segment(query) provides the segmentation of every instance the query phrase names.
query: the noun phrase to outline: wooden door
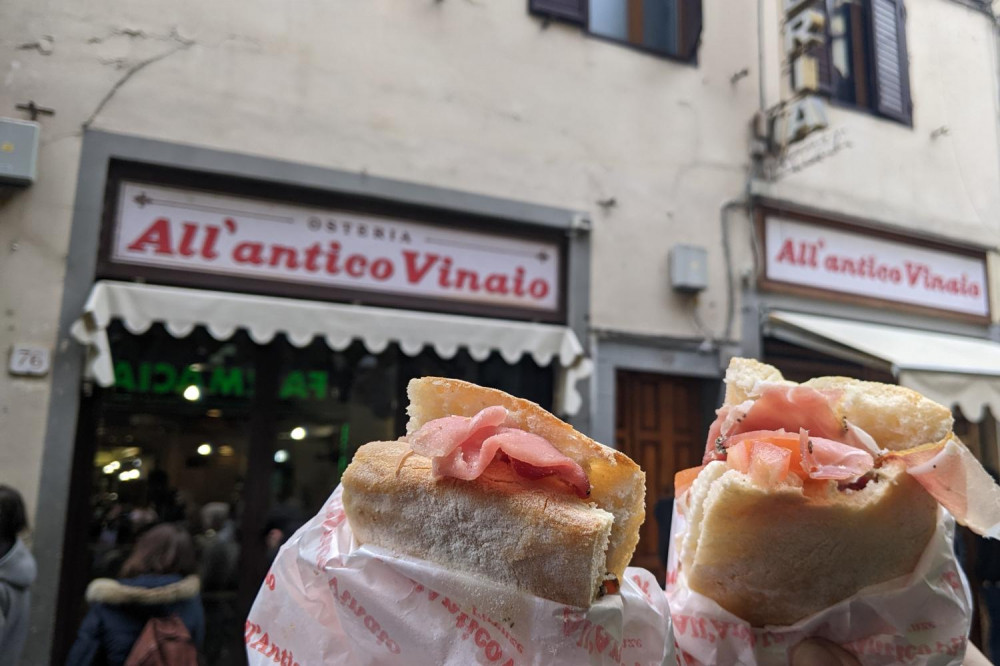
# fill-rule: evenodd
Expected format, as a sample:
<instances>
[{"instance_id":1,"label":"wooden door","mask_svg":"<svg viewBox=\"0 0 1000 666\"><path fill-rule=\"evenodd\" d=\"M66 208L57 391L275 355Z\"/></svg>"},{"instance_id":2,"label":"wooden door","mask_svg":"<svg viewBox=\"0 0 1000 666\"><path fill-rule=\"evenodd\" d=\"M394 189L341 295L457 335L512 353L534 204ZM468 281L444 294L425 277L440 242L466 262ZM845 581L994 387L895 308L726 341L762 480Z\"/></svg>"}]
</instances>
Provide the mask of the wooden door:
<instances>
[{"instance_id":1,"label":"wooden door","mask_svg":"<svg viewBox=\"0 0 1000 666\"><path fill-rule=\"evenodd\" d=\"M673 478L677 471L700 464L704 450L705 438L700 401L701 385L700 380L639 372L618 371L616 382L616 446L641 466L646 474L646 517L640 532L640 540L630 565L650 569L662 584L665 571L661 558L666 556L667 533L661 534L656 515L657 502L669 520L670 501L673 497Z\"/></svg>"}]
</instances>

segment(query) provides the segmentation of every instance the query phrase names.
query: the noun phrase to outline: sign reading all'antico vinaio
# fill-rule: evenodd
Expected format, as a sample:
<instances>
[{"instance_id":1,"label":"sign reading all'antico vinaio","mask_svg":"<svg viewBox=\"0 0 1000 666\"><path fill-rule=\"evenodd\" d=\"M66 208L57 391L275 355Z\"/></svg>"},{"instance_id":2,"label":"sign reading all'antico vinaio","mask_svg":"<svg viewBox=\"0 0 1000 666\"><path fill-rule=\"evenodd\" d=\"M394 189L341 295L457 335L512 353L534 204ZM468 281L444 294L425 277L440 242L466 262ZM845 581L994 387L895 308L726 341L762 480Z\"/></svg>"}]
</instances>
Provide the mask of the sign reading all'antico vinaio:
<instances>
[{"instance_id":1,"label":"sign reading all'antico vinaio","mask_svg":"<svg viewBox=\"0 0 1000 666\"><path fill-rule=\"evenodd\" d=\"M316 210L299 206L127 182L121 184L117 218L109 258L111 262L315 285L374 292L556 312L559 308L560 249L557 243L482 233L355 213Z\"/></svg>"},{"instance_id":2,"label":"sign reading all'antico vinaio","mask_svg":"<svg viewBox=\"0 0 1000 666\"><path fill-rule=\"evenodd\" d=\"M801 286L984 317L989 315L989 298L987 288L985 258L953 253L782 218L768 216L766 220L766 277L769 281Z\"/></svg>"}]
</instances>

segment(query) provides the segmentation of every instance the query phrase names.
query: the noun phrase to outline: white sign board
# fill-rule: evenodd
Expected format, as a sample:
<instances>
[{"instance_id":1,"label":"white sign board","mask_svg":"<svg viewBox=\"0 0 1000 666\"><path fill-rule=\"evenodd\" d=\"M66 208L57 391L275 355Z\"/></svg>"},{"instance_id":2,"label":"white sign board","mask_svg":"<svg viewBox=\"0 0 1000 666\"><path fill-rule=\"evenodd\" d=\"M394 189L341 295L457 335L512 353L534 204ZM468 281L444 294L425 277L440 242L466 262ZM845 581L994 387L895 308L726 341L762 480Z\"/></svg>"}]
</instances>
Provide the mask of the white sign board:
<instances>
[{"instance_id":1,"label":"white sign board","mask_svg":"<svg viewBox=\"0 0 1000 666\"><path fill-rule=\"evenodd\" d=\"M834 229L776 217L768 217L766 221L766 276L768 280L978 316L989 316L985 259L891 241L845 230Z\"/></svg>"},{"instance_id":2,"label":"white sign board","mask_svg":"<svg viewBox=\"0 0 1000 666\"><path fill-rule=\"evenodd\" d=\"M158 186L122 183L110 257L111 262L404 295L557 312L560 304L560 251L557 243L475 232L357 213L320 210L299 206Z\"/></svg>"},{"instance_id":3,"label":"white sign board","mask_svg":"<svg viewBox=\"0 0 1000 666\"><path fill-rule=\"evenodd\" d=\"M45 376L50 368L50 351L45 348L20 345L14 345L11 350L8 369L11 375Z\"/></svg>"}]
</instances>

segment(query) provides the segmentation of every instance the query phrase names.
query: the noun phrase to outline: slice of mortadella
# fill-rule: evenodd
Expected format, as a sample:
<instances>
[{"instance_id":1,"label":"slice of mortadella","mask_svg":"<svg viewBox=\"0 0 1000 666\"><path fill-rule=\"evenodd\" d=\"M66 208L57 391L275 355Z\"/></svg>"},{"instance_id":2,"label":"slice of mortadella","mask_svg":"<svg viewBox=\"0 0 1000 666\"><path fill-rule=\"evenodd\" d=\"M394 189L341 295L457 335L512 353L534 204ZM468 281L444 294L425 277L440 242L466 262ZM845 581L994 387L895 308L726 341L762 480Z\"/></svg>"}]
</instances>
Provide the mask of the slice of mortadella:
<instances>
[{"instance_id":1,"label":"slice of mortadella","mask_svg":"<svg viewBox=\"0 0 1000 666\"><path fill-rule=\"evenodd\" d=\"M988 538L1000 539L1000 487L966 446L952 435L945 440L931 446L925 446L889 455L903 460L907 466L907 472L922 484L924 488L962 524L979 534Z\"/></svg>"},{"instance_id":2,"label":"slice of mortadella","mask_svg":"<svg viewBox=\"0 0 1000 666\"><path fill-rule=\"evenodd\" d=\"M432 458L432 473L436 478L450 477L470 481L478 478L501 452L507 456L515 472L523 477L534 479L552 475L567 483L580 498L587 498L590 493L590 484L586 473L580 465L562 453L543 437L519 429L501 426L507 415L504 407L488 407L473 417L450 416L430 421L409 436L408 440L415 453Z\"/></svg>"}]
</instances>

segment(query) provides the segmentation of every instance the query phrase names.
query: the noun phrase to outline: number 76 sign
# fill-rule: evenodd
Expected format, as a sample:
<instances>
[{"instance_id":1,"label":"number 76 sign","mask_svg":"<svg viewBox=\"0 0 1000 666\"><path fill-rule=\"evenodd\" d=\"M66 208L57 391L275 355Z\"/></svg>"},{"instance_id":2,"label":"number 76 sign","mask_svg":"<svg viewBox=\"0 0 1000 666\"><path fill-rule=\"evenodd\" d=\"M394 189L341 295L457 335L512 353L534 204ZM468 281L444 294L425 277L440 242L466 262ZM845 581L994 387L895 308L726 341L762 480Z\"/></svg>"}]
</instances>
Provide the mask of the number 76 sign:
<instances>
[{"instance_id":1,"label":"number 76 sign","mask_svg":"<svg viewBox=\"0 0 1000 666\"><path fill-rule=\"evenodd\" d=\"M45 376L50 368L50 351L45 348L20 345L14 345L11 350L8 369L11 375Z\"/></svg>"}]
</instances>

